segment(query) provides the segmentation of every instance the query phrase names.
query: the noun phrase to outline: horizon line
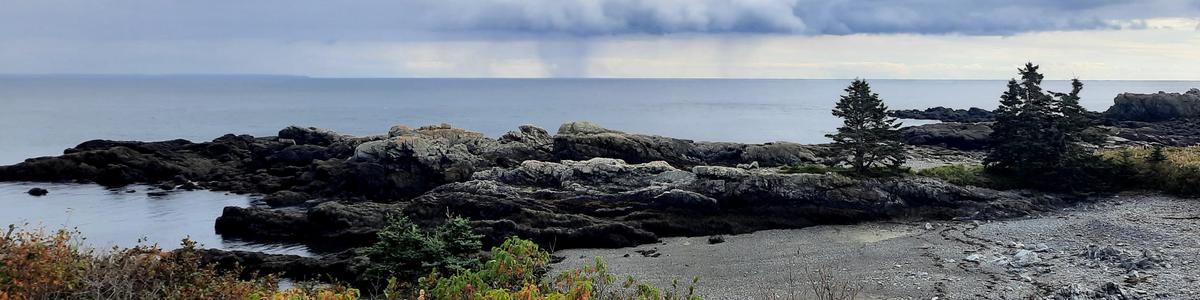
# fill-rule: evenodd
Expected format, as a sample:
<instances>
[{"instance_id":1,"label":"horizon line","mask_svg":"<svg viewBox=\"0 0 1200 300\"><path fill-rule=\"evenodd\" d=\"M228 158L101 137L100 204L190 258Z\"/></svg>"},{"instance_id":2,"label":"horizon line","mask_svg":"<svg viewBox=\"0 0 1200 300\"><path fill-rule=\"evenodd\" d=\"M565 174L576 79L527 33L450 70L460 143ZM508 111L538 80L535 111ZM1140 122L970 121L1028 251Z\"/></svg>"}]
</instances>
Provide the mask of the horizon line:
<instances>
[{"instance_id":1,"label":"horizon line","mask_svg":"<svg viewBox=\"0 0 1200 300\"><path fill-rule=\"evenodd\" d=\"M1015 78L866 78L862 77L850 78L811 78L789 77L705 77L701 76L691 77L622 77L610 76L550 77L497 77L475 76L327 76L280 74L237 73L0 73L0 78L84 78L91 77L95 78L144 77L232 77L288 78L307 79L445 79L478 80L494 79L499 80L853 80L857 79L876 80L946 81L1006 81ZM1200 82L1200 78L1194 79L1088 79L1078 78L1082 81L1149 81ZM1063 79L1045 79L1053 81L1065 81L1073 78Z\"/></svg>"}]
</instances>

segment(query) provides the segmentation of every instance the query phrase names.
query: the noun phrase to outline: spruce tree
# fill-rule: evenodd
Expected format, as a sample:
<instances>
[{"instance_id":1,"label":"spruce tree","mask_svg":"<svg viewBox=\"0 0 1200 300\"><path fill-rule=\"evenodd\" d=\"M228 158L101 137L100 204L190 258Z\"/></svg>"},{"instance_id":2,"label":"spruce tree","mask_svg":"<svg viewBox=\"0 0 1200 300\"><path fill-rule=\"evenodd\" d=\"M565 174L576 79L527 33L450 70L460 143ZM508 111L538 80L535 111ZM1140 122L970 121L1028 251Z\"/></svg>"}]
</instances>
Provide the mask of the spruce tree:
<instances>
[{"instance_id":1,"label":"spruce tree","mask_svg":"<svg viewBox=\"0 0 1200 300\"><path fill-rule=\"evenodd\" d=\"M833 142L834 149L838 151L844 162L848 163L859 174L865 173L874 167L880 166L897 167L904 163L905 155L898 128L902 125L894 118L887 116L887 107L877 94L873 93L865 80L856 79L845 89L846 95L841 96L831 114L843 119L843 125L837 129L837 133L827 135Z\"/></svg>"},{"instance_id":2,"label":"spruce tree","mask_svg":"<svg viewBox=\"0 0 1200 300\"><path fill-rule=\"evenodd\" d=\"M1011 175L1041 185L1070 189L1076 189L1076 185L1092 181L1087 169L1094 167L1097 160L1082 146L1086 140L1085 130L1094 124L1094 119L1079 105L1079 93L1084 85L1078 80L1072 80L1072 90L1068 93L1057 93L1044 91L1041 86L1043 75L1038 72L1038 66L1030 63L1019 69L1021 80L1012 79L1008 83L1008 90L1002 95L991 137L992 146L985 162L990 171Z\"/></svg>"}]
</instances>

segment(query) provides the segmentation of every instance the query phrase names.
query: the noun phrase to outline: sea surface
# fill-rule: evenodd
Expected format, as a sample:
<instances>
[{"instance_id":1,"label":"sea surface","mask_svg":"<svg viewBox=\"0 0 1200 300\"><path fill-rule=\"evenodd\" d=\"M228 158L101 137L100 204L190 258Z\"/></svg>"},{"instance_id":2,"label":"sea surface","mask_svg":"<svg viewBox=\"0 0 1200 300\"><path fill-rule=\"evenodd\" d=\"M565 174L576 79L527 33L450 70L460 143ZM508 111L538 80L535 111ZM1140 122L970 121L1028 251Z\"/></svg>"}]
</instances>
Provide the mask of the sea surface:
<instances>
[{"instance_id":1,"label":"sea surface","mask_svg":"<svg viewBox=\"0 0 1200 300\"><path fill-rule=\"evenodd\" d=\"M394 124L414 126L445 123L497 137L524 124L534 124L553 132L564 122L585 120L618 130L699 140L755 143L777 141L819 143L841 123L829 111L850 80L616 79L339 79L269 76L0 76L0 165L16 163L30 157L58 155L65 149L90 139L137 140L185 139L205 142L227 133L268 136L289 125L315 126L355 135L383 134ZM303 246L249 243L224 239L213 232L213 221L223 206L247 206L250 197L209 192L174 192L165 197L149 197L142 186L133 193L90 185L0 183L0 224L28 223L50 228L78 228L95 246L131 245L140 239L170 247L187 235L210 247L305 254ZM892 109L905 109L937 106L994 108L1005 87L1005 80L871 80L872 87ZM1090 110L1105 110L1119 92L1182 92L1200 86L1200 81L1086 81L1081 103ZM23 193L34 185L51 189L50 196L35 198ZM1047 81L1050 90L1066 91L1070 85L1064 81ZM929 122L905 120L908 125Z\"/></svg>"}]
</instances>

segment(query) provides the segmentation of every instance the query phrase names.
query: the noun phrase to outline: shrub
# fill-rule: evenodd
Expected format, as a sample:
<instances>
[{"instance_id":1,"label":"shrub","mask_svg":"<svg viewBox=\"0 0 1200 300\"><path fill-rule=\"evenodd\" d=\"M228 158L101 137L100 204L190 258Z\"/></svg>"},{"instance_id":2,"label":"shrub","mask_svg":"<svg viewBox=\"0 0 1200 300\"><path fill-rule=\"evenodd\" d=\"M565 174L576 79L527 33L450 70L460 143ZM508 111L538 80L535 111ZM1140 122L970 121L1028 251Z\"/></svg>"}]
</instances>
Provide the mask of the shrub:
<instances>
[{"instance_id":1,"label":"shrub","mask_svg":"<svg viewBox=\"0 0 1200 300\"><path fill-rule=\"evenodd\" d=\"M1020 187L1020 184L1014 179L998 174L989 173L983 165L947 165L942 166L918 170L914 174L921 176L936 178L955 185L973 186L997 189L1007 189Z\"/></svg>"},{"instance_id":2,"label":"shrub","mask_svg":"<svg viewBox=\"0 0 1200 300\"><path fill-rule=\"evenodd\" d=\"M434 269L446 270L455 272L467 270L478 266L478 258L481 248L481 236L473 232L468 220L458 217L451 217L431 232L426 232L404 217L390 218L388 225L378 232L378 242L367 249L365 253L371 263L365 275L371 280L380 280L395 277L405 282L410 282Z\"/></svg>"},{"instance_id":3,"label":"shrub","mask_svg":"<svg viewBox=\"0 0 1200 300\"><path fill-rule=\"evenodd\" d=\"M1099 156L1118 167L1127 186L1141 188L1161 190L1167 192L1187 196L1200 195L1200 146L1189 147L1156 147L1150 148L1140 147L1121 149L1099 150Z\"/></svg>"},{"instance_id":4,"label":"shrub","mask_svg":"<svg viewBox=\"0 0 1200 300\"><path fill-rule=\"evenodd\" d=\"M920 176L930 177L940 179L949 183L958 185L987 186L987 179L984 171L984 167L980 165L947 165L919 170L915 173Z\"/></svg>"},{"instance_id":5,"label":"shrub","mask_svg":"<svg viewBox=\"0 0 1200 300\"><path fill-rule=\"evenodd\" d=\"M613 274L608 273L606 266L600 258L590 265L562 273L548 282L541 280L549 262L549 254L530 241L511 237L500 246L492 249L490 260L479 270L463 272L449 277L443 277L436 271L421 279L421 293L419 299L428 296L432 299L458 300L463 299L637 299L659 300L700 299L695 294L696 278L686 290L681 292L677 281L667 293L630 277L619 283Z\"/></svg>"},{"instance_id":6,"label":"shrub","mask_svg":"<svg viewBox=\"0 0 1200 300\"><path fill-rule=\"evenodd\" d=\"M330 300L353 299L358 297L358 290L338 285L319 288L278 290L278 279L273 275L239 279L240 270L220 271L211 265L202 263L199 251L193 241L184 240L180 249L165 252L156 246L138 246L131 248L113 248L105 253L86 249L72 231L60 230L48 235L43 231L24 231L11 224L0 240L0 299L270 299L311 299Z\"/></svg>"}]
</instances>

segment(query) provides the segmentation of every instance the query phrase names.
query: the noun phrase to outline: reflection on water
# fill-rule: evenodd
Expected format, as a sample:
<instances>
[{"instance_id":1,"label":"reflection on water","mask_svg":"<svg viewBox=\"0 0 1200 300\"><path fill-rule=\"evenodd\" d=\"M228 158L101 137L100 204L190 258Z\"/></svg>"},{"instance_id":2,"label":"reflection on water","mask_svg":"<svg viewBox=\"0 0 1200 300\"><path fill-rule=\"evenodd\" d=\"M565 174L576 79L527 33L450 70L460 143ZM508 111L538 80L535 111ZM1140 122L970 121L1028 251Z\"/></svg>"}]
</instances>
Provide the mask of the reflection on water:
<instances>
[{"instance_id":1,"label":"reflection on water","mask_svg":"<svg viewBox=\"0 0 1200 300\"><path fill-rule=\"evenodd\" d=\"M255 251L282 254L312 255L306 246L295 244L268 244L226 239L215 233L214 222L225 206L247 206L251 199L246 196L207 191L172 191L163 196L151 196L146 193L152 189L146 186L132 186L116 189L112 189L92 184L59 184L16 182L0 182L0 224L24 224L28 228L40 228L51 230L65 228L77 230L84 236L88 245L101 249L113 246L129 247L139 243L159 245L167 249L178 248L182 238L188 237L207 248ZM25 192L34 187L49 189L49 195L38 197L30 196Z\"/></svg>"}]
</instances>

